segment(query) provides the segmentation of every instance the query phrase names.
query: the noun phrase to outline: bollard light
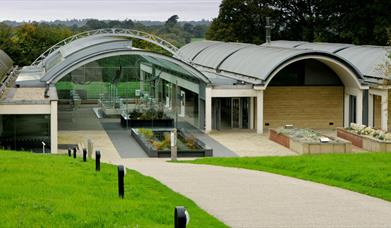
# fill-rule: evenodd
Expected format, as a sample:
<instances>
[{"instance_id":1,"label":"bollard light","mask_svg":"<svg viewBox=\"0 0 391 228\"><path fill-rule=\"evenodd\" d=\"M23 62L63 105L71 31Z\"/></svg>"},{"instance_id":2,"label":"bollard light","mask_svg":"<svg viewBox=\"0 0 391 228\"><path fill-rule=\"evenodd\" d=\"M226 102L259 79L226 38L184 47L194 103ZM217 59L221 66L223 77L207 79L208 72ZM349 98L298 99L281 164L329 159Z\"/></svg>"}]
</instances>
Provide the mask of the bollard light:
<instances>
[{"instance_id":1,"label":"bollard light","mask_svg":"<svg viewBox=\"0 0 391 228\"><path fill-rule=\"evenodd\" d=\"M100 164L101 154L99 150L97 150L95 154L96 162L96 171L100 171Z\"/></svg>"},{"instance_id":2,"label":"bollard light","mask_svg":"<svg viewBox=\"0 0 391 228\"><path fill-rule=\"evenodd\" d=\"M175 209L174 214L174 227L177 228L186 228L190 220L190 218L189 214L185 208L186 207L181 206L177 206Z\"/></svg>"},{"instance_id":3,"label":"bollard light","mask_svg":"<svg viewBox=\"0 0 391 228\"><path fill-rule=\"evenodd\" d=\"M68 156L71 157L72 155L72 153L71 148L68 148Z\"/></svg>"},{"instance_id":4,"label":"bollard light","mask_svg":"<svg viewBox=\"0 0 391 228\"><path fill-rule=\"evenodd\" d=\"M76 158L76 154L77 150L75 146L73 149L73 157Z\"/></svg>"},{"instance_id":5,"label":"bollard light","mask_svg":"<svg viewBox=\"0 0 391 228\"><path fill-rule=\"evenodd\" d=\"M87 149L85 148L83 148L83 162L86 162L87 160Z\"/></svg>"},{"instance_id":6,"label":"bollard light","mask_svg":"<svg viewBox=\"0 0 391 228\"><path fill-rule=\"evenodd\" d=\"M118 185L119 197L124 198L124 183L125 169L123 165L119 165L118 168Z\"/></svg>"}]
</instances>

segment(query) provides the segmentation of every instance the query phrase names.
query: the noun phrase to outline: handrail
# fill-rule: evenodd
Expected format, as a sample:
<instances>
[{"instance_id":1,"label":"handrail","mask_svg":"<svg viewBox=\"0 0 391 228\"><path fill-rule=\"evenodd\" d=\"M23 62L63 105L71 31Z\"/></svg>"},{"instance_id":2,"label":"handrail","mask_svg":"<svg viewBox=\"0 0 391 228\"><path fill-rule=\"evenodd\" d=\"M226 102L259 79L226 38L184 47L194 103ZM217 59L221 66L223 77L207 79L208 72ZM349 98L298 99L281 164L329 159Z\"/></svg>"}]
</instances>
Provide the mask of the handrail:
<instances>
[{"instance_id":1,"label":"handrail","mask_svg":"<svg viewBox=\"0 0 391 228\"><path fill-rule=\"evenodd\" d=\"M101 29L88 31L77 34L67 38L59 42L48 49L37 58L31 65L36 66L42 63L44 59L57 50L63 46L76 40L87 37L97 35L105 35L122 36L139 39L152 43L164 49L169 52L173 55L178 55L178 48L169 42L155 35L151 34L141 31L129 29L113 28L106 29Z\"/></svg>"}]
</instances>

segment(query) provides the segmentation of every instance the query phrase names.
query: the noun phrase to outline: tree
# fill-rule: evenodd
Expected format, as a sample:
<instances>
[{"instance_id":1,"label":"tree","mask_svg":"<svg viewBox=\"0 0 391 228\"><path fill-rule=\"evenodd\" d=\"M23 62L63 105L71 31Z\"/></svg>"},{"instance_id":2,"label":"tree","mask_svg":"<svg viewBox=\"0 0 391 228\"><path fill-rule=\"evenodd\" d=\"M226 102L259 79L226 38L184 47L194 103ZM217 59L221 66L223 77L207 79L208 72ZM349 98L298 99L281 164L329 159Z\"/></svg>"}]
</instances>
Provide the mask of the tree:
<instances>
[{"instance_id":1,"label":"tree","mask_svg":"<svg viewBox=\"0 0 391 228\"><path fill-rule=\"evenodd\" d=\"M175 26L176 25L177 25L179 18L179 16L178 15L174 15L172 16L165 22L165 26L169 28L171 28Z\"/></svg>"},{"instance_id":2,"label":"tree","mask_svg":"<svg viewBox=\"0 0 391 228\"><path fill-rule=\"evenodd\" d=\"M391 18L389 14L391 11L391 1L387 0L370 0L366 1L354 0L347 1L327 0L224 0L222 1L218 18L214 19L206 35L208 39L257 43L264 43L265 28L265 17L271 17L275 25L272 32L272 39L281 39L311 41L336 42L342 42L358 44L368 44L385 45L387 41L386 30L391 27Z\"/></svg>"},{"instance_id":3,"label":"tree","mask_svg":"<svg viewBox=\"0 0 391 228\"><path fill-rule=\"evenodd\" d=\"M46 24L26 23L11 30L8 30L8 41L9 45L5 46L0 46L4 51L10 55L17 65L29 65L41 54L49 48L60 41L72 35L73 33L70 29L63 26L50 26ZM1 35L3 30L0 27L0 33Z\"/></svg>"},{"instance_id":4,"label":"tree","mask_svg":"<svg viewBox=\"0 0 391 228\"><path fill-rule=\"evenodd\" d=\"M191 35L193 33L194 27L193 25L189 23L185 23L183 26L183 30L186 32L190 33Z\"/></svg>"},{"instance_id":5,"label":"tree","mask_svg":"<svg viewBox=\"0 0 391 228\"><path fill-rule=\"evenodd\" d=\"M206 34L206 38L214 40L218 40L236 42L260 43L264 42L266 19L267 16L276 17L275 12L271 7L271 0L224 0L220 6L220 11L218 17L212 21L212 23Z\"/></svg>"}]
</instances>

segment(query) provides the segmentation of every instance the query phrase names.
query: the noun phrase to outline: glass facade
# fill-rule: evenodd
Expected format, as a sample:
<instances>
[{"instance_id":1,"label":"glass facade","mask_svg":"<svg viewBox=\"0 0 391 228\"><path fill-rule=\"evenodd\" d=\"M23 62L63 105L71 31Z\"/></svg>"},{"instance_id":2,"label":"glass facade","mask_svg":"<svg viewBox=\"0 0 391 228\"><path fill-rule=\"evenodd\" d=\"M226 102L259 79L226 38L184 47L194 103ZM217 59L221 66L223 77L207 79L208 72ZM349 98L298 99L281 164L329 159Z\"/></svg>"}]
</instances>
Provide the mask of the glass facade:
<instances>
[{"instance_id":1,"label":"glass facade","mask_svg":"<svg viewBox=\"0 0 391 228\"><path fill-rule=\"evenodd\" d=\"M109 57L89 63L73 71L60 80L56 85L57 91L60 99L59 104L63 106L69 106L74 112L80 105L87 104L95 105L102 108L105 113L124 115L130 118L145 119L156 118L169 118L174 119L179 128L203 128L204 124L199 119L200 99L201 99L200 92L202 81L198 78L185 70L180 66L165 59L160 59L155 57L136 55L125 55L121 56ZM164 117L159 114L164 113Z\"/></svg>"},{"instance_id":2,"label":"glass facade","mask_svg":"<svg viewBox=\"0 0 391 228\"><path fill-rule=\"evenodd\" d=\"M46 144L45 148L46 152L50 152L50 115L0 115L0 146L5 149L25 151L42 152L43 148L42 141Z\"/></svg>"}]
</instances>

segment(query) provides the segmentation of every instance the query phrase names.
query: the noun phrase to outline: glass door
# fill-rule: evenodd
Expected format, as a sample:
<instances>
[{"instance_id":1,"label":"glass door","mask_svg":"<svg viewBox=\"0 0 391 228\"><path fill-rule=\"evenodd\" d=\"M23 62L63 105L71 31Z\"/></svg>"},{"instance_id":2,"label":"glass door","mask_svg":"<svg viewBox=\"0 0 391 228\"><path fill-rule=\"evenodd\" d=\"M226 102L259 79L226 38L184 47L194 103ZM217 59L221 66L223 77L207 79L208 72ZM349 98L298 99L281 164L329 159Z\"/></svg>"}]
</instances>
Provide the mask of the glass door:
<instances>
[{"instance_id":1,"label":"glass door","mask_svg":"<svg viewBox=\"0 0 391 228\"><path fill-rule=\"evenodd\" d=\"M232 128L240 128L241 126L241 122L240 103L240 98L232 98Z\"/></svg>"}]
</instances>

